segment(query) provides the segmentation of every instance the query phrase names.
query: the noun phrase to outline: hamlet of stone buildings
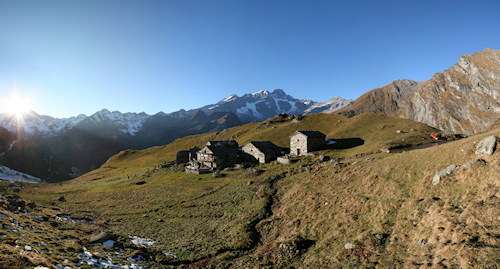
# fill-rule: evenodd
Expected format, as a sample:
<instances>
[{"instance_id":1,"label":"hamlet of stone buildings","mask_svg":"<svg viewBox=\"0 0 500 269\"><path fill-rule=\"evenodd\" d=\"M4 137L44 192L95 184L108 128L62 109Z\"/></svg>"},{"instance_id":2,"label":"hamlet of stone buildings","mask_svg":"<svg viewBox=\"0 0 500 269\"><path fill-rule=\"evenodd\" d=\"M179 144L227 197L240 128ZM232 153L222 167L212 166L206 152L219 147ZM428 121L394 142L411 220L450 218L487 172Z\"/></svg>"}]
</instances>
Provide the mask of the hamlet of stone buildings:
<instances>
[{"instance_id":1,"label":"hamlet of stone buildings","mask_svg":"<svg viewBox=\"0 0 500 269\"><path fill-rule=\"evenodd\" d=\"M240 148L238 144L235 140L223 140L221 141L208 141L205 146L201 149L194 147L188 150L182 150L177 153L177 163L189 163L184 170L188 173L192 173L196 174L207 173L233 166L233 165L243 163L268 163L273 161L287 152L269 141L251 141ZM307 155L314 151L319 150L325 147L325 135L318 131L297 131L289 136L290 140L290 156L296 156Z\"/></svg>"}]
</instances>

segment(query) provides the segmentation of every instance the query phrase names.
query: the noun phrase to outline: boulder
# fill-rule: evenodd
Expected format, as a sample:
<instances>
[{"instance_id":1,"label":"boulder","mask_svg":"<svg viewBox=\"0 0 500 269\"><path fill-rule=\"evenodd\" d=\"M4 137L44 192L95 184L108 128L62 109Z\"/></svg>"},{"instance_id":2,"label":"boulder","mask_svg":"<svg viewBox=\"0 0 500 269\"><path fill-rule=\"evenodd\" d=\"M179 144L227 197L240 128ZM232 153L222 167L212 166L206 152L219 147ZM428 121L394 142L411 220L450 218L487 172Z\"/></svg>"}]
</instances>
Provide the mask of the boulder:
<instances>
[{"instance_id":1,"label":"boulder","mask_svg":"<svg viewBox=\"0 0 500 269\"><path fill-rule=\"evenodd\" d=\"M443 170L436 173L433 178L432 183L432 185L437 185L443 177L450 174L454 171L460 167L455 165L451 165L449 166Z\"/></svg>"},{"instance_id":2,"label":"boulder","mask_svg":"<svg viewBox=\"0 0 500 269\"><path fill-rule=\"evenodd\" d=\"M486 163L486 161L482 159L475 159L470 161L461 167L465 168L463 169L468 169L472 167L472 165L473 165L478 162Z\"/></svg>"},{"instance_id":3,"label":"boulder","mask_svg":"<svg viewBox=\"0 0 500 269\"><path fill-rule=\"evenodd\" d=\"M330 158L330 157L322 155L319 156L319 161L324 162L324 161L328 161Z\"/></svg>"},{"instance_id":4,"label":"boulder","mask_svg":"<svg viewBox=\"0 0 500 269\"><path fill-rule=\"evenodd\" d=\"M96 235L91 236L89 243L91 244L96 243L102 243L109 240L114 240L115 238L113 235L105 232L102 232Z\"/></svg>"},{"instance_id":5,"label":"boulder","mask_svg":"<svg viewBox=\"0 0 500 269\"><path fill-rule=\"evenodd\" d=\"M345 244L345 249L352 249L356 248L357 244L356 246L356 243L351 243L353 242Z\"/></svg>"},{"instance_id":6,"label":"boulder","mask_svg":"<svg viewBox=\"0 0 500 269\"><path fill-rule=\"evenodd\" d=\"M216 170L212 175L211 177L214 178L218 178L223 177L223 175L220 171Z\"/></svg>"},{"instance_id":7,"label":"boulder","mask_svg":"<svg viewBox=\"0 0 500 269\"><path fill-rule=\"evenodd\" d=\"M487 137L480 141L480 142L477 146L475 152L476 156L478 154L485 154L490 155L494 152L496 144L496 138L493 134L492 136Z\"/></svg>"},{"instance_id":8,"label":"boulder","mask_svg":"<svg viewBox=\"0 0 500 269\"><path fill-rule=\"evenodd\" d=\"M36 203L32 201L33 202L28 203L27 206L32 209L36 208Z\"/></svg>"},{"instance_id":9,"label":"boulder","mask_svg":"<svg viewBox=\"0 0 500 269\"><path fill-rule=\"evenodd\" d=\"M61 196L58 200L58 201L65 202L66 200L64 196Z\"/></svg>"}]
</instances>

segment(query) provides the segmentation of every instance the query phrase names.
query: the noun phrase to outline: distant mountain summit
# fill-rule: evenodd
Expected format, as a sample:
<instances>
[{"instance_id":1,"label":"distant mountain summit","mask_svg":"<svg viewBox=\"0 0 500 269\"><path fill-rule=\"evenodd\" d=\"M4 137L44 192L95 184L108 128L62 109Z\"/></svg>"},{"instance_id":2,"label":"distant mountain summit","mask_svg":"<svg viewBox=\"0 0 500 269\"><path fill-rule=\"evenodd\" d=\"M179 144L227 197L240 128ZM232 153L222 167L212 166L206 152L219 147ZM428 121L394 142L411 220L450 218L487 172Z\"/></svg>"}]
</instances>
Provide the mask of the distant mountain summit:
<instances>
[{"instance_id":1,"label":"distant mountain summit","mask_svg":"<svg viewBox=\"0 0 500 269\"><path fill-rule=\"evenodd\" d=\"M264 90L250 94L246 94L240 97L234 94L231 95L214 104L204 106L199 109L208 114L221 111L232 112L238 116L242 123L246 123L254 121L261 121L281 113L292 114L318 113L323 112L332 112L345 107L349 105L351 101L337 97L324 103L320 103L309 100L296 99L285 93L282 89L277 89L271 92ZM191 110L187 114L195 112Z\"/></svg>"},{"instance_id":2,"label":"distant mountain summit","mask_svg":"<svg viewBox=\"0 0 500 269\"><path fill-rule=\"evenodd\" d=\"M357 99L348 107L338 112L347 115L352 116L368 112L380 113L390 116L400 117L420 122L439 129L451 132L471 135L487 131L493 125L497 125L500 117L500 51L487 48L483 51L477 52L471 55L462 55L456 64L442 73L437 73L429 80L422 82L417 82L409 80L400 80L392 82L381 88L374 89Z\"/></svg>"}]
</instances>

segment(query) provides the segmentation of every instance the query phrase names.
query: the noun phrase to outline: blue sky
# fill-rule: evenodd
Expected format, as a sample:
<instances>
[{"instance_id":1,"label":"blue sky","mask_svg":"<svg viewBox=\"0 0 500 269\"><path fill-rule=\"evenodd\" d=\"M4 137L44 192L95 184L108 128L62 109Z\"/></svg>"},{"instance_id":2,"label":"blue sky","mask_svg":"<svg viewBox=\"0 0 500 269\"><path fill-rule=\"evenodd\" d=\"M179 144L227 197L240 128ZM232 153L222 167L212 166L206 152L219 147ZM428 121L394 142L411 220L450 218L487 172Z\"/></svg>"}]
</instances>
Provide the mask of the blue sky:
<instances>
[{"instance_id":1,"label":"blue sky","mask_svg":"<svg viewBox=\"0 0 500 269\"><path fill-rule=\"evenodd\" d=\"M294 1L222 0L106 1L10 1L0 0L0 96L5 103L13 93L29 98L33 109L40 114L63 118L83 114L90 115L104 108L124 112L169 113L183 108L190 109L217 102L233 93L238 95L279 88L296 98L326 101L335 96L354 99L371 90L398 79L427 80L436 72L442 72L456 63L462 54L471 54L486 48L499 49L500 1ZM6 112L6 105L1 105L0 113Z\"/></svg>"}]
</instances>

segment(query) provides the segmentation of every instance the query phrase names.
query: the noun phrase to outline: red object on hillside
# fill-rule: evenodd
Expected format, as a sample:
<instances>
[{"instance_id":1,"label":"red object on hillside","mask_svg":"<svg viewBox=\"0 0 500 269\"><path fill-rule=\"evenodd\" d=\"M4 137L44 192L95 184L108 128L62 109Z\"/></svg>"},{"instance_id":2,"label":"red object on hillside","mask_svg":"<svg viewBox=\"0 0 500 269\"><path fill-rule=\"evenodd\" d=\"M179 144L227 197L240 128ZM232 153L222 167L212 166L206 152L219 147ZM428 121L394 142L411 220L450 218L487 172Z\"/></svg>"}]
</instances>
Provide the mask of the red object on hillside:
<instances>
[{"instance_id":1,"label":"red object on hillside","mask_svg":"<svg viewBox=\"0 0 500 269\"><path fill-rule=\"evenodd\" d=\"M435 135L431 133L431 135L435 140L439 140L439 138Z\"/></svg>"}]
</instances>

